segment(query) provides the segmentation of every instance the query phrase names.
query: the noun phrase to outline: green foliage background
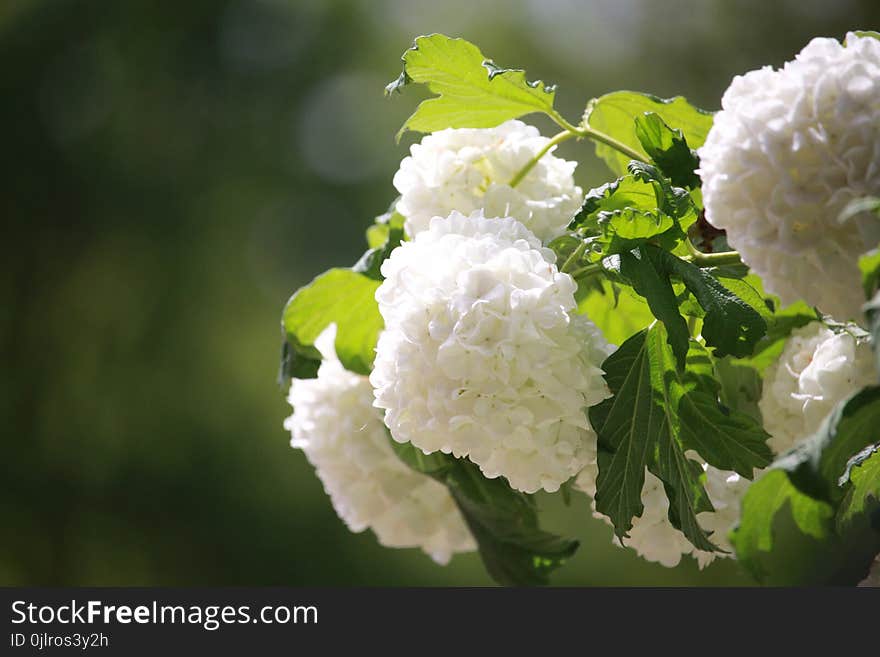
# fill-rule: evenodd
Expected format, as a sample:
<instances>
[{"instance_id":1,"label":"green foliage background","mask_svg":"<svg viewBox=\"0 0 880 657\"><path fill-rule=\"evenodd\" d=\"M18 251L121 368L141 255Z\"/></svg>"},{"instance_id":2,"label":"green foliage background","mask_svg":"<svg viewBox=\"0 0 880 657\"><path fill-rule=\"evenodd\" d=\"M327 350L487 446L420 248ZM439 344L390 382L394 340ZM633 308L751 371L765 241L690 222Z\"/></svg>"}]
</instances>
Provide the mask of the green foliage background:
<instances>
[{"instance_id":1,"label":"green foliage background","mask_svg":"<svg viewBox=\"0 0 880 657\"><path fill-rule=\"evenodd\" d=\"M353 263L364 250L363 231L394 197L391 176L415 135L395 145L394 134L414 108L417 92L386 100L382 86L400 71L399 56L416 34L434 32L465 36L492 58L558 84L557 109L577 117L586 99L624 87L665 96L683 94L697 105L714 109L733 74L791 58L813 35L841 36L848 29L880 25L880 7L872 0L763 1L525 0L506 2L368 0L195 0L178 4L143 1L6 0L0 4L0 123L3 133L3 272L0 282L2 469L0 476L0 585L221 584L490 584L476 554L457 558L444 570L417 551L385 550L369 534L353 535L339 522L304 456L290 449L281 424L289 409L274 382L280 342L279 311L291 292L328 267ZM581 538L582 549L551 581L560 584L744 584L750 581L729 561L700 574L691 559L671 571L611 546L611 528L590 517L587 499L576 494L570 507L544 496L548 528ZM559 154L581 160L579 180L586 189L612 178L586 144L566 143Z\"/></svg>"}]
</instances>

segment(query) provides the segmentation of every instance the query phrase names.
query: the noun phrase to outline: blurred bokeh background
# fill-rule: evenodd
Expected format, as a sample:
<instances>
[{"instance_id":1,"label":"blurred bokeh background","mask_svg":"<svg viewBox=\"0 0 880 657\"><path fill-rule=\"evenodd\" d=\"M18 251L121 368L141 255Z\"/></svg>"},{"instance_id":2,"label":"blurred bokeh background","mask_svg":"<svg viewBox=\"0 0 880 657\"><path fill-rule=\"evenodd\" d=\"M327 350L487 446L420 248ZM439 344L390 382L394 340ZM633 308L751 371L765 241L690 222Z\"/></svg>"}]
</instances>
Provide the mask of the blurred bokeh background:
<instances>
[{"instance_id":1,"label":"blurred bokeh background","mask_svg":"<svg viewBox=\"0 0 880 657\"><path fill-rule=\"evenodd\" d=\"M435 32L467 37L501 65L525 67L529 76L559 83L558 106L574 121L588 98L621 88L688 97L695 104L714 110L732 75L767 64L780 65L816 35L842 36L848 28L880 28L880 4L875 0L698 1L604 0L442 0L190 0L186 2L57 0L3 0L0 5L3 256L0 282L3 472L0 476L0 584L109 585L277 584L282 585L489 584L477 557L469 554L440 569L417 550L383 550L370 533L351 535L336 516L303 455L291 449L281 425L289 410L276 383L282 306L291 292L328 267L353 263L364 249L363 230L395 197L390 180L413 137L395 145L393 134L420 98L417 90L384 99L382 86L400 73L399 56L417 34ZM610 544L611 529L590 517L587 499L576 496L571 507L542 496L551 528L578 535L584 543L576 558L553 578L556 584L744 584L749 582L729 560L700 572L689 558L674 570L648 563ZM567 143L559 153L582 161L578 176L584 188L608 179L587 145Z\"/></svg>"}]
</instances>

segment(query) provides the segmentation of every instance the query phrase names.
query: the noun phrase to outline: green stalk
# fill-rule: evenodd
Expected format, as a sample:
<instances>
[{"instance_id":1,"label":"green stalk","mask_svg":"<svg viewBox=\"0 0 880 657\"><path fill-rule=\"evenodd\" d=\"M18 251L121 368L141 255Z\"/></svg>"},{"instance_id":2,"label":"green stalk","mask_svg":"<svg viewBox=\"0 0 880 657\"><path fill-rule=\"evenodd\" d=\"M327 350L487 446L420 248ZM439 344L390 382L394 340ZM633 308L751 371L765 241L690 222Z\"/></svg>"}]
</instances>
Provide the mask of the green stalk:
<instances>
[{"instance_id":1,"label":"green stalk","mask_svg":"<svg viewBox=\"0 0 880 657\"><path fill-rule=\"evenodd\" d=\"M523 179L534 167L543 156L560 143L577 136L576 134L568 131L564 131L551 138L547 144L516 173L509 183L510 187L516 187Z\"/></svg>"},{"instance_id":2,"label":"green stalk","mask_svg":"<svg viewBox=\"0 0 880 657\"><path fill-rule=\"evenodd\" d=\"M587 245L586 240L582 240L578 246L568 257L560 270L562 273L567 273L569 268L578 261L586 249Z\"/></svg>"},{"instance_id":3,"label":"green stalk","mask_svg":"<svg viewBox=\"0 0 880 657\"><path fill-rule=\"evenodd\" d=\"M717 267L721 266L743 264L739 252L735 251L726 251L728 252L710 253L695 253L692 255L681 258L699 267Z\"/></svg>"},{"instance_id":4,"label":"green stalk","mask_svg":"<svg viewBox=\"0 0 880 657\"><path fill-rule=\"evenodd\" d=\"M568 273L576 280L583 280L604 272L604 270L599 262L581 267Z\"/></svg>"},{"instance_id":5,"label":"green stalk","mask_svg":"<svg viewBox=\"0 0 880 657\"><path fill-rule=\"evenodd\" d=\"M582 139L586 138L606 145L618 151L631 159L644 162L646 157L641 153L612 137L588 126L581 127L575 126L569 122L558 112L552 111L549 115L552 120L565 130L550 139L548 143L515 174L508 184L512 187L516 187L534 167L538 161L560 143L572 138Z\"/></svg>"},{"instance_id":6,"label":"green stalk","mask_svg":"<svg viewBox=\"0 0 880 657\"><path fill-rule=\"evenodd\" d=\"M550 116L558 125L568 131L573 133L580 138L587 138L604 144L614 149L630 158L637 161L646 162L644 155L634 149L614 138L600 131L594 129L587 125L582 127L574 126L558 113L554 111Z\"/></svg>"}]
</instances>

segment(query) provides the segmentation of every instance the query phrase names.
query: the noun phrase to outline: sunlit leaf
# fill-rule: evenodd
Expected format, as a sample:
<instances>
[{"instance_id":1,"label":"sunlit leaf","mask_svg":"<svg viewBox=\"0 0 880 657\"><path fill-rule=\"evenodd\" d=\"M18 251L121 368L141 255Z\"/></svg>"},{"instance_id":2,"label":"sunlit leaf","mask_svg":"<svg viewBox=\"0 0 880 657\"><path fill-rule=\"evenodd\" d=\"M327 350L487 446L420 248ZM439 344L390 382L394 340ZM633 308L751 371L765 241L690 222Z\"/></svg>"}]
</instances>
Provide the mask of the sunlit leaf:
<instances>
[{"instance_id":1,"label":"sunlit leaf","mask_svg":"<svg viewBox=\"0 0 880 657\"><path fill-rule=\"evenodd\" d=\"M659 115L652 111L636 117L636 135L642 147L651 159L671 182L680 187L695 188L700 186L700 179L695 171L699 165L699 159L696 154L689 146L681 130L670 128Z\"/></svg>"},{"instance_id":2,"label":"sunlit leaf","mask_svg":"<svg viewBox=\"0 0 880 657\"><path fill-rule=\"evenodd\" d=\"M505 121L536 112L553 113L555 88L540 81L528 82L522 70L501 68L485 57L476 46L463 39L434 34L418 37L411 48L402 57L404 67L400 77L386 87L387 92L399 91L411 83L425 84L437 97L423 101L404 124L398 134L398 139L407 129L426 133L448 128L485 128L497 126Z\"/></svg>"},{"instance_id":3,"label":"sunlit leaf","mask_svg":"<svg viewBox=\"0 0 880 657\"><path fill-rule=\"evenodd\" d=\"M759 582L783 584L854 584L865 576L869 564L880 549L880 464L876 458L878 424L880 420L880 387L868 387L840 403L815 434L776 460L769 471L748 489L744 499L741 519L731 538L739 560Z\"/></svg>"},{"instance_id":4,"label":"sunlit leaf","mask_svg":"<svg viewBox=\"0 0 880 657\"><path fill-rule=\"evenodd\" d=\"M384 324L374 297L380 281L348 269L330 269L295 293L288 302L283 313L282 325L292 348L307 358L320 359L320 354L314 346L315 339L331 323L337 323L337 332L335 346L337 355L344 366L351 371L362 374L369 374L372 366L376 341Z\"/></svg>"},{"instance_id":5,"label":"sunlit leaf","mask_svg":"<svg viewBox=\"0 0 880 657\"><path fill-rule=\"evenodd\" d=\"M589 126L612 137L638 152L644 154L644 160L650 159L636 133L636 118L648 113L654 113L670 128L680 130L690 148L697 149L704 143L713 121L712 114L695 107L682 97L666 99L631 91L617 91L602 96L588 105L585 115ZM596 152L616 174L623 175L631 158L606 144L596 143Z\"/></svg>"}]
</instances>

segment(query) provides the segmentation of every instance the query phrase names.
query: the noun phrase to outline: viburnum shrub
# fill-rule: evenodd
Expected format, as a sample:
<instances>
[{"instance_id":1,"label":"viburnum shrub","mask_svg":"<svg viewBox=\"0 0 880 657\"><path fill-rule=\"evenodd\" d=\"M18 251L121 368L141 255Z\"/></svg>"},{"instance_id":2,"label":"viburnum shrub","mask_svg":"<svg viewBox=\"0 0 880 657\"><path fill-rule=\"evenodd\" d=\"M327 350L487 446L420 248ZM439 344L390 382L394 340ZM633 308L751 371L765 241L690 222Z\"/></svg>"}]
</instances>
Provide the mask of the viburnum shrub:
<instances>
[{"instance_id":1,"label":"viburnum shrub","mask_svg":"<svg viewBox=\"0 0 880 657\"><path fill-rule=\"evenodd\" d=\"M779 71L768 67L735 77L714 114L677 97L666 100L626 90L591 99L579 123L568 122L554 107L555 88L494 64L469 42L436 34L417 38L388 94L422 83L431 92L400 129L424 133L392 179L399 196L366 232L368 250L353 267L331 269L295 293L284 310L281 376L294 412L285 425L316 470L338 514L354 532L369 528L388 547L419 547L443 564L456 552L478 550L492 578L505 585L539 584L577 550L577 542L540 529L534 492L557 493L613 526L616 543L671 568L688 554L702 566L719 557L735 558L758 582L780 584L878 582L880 543L880 380L874 348L880 332L880 33L854 32L843 41L817 37ZM586 193L574 182L575 164L553 154L558 143L590 140L614 179ZM562 129L549 139L519 119L542 112Z\"/></svg>"}]
</instances>

